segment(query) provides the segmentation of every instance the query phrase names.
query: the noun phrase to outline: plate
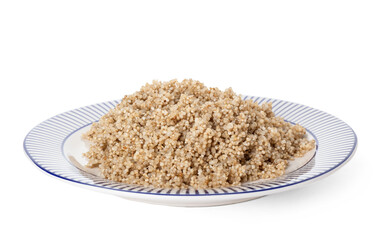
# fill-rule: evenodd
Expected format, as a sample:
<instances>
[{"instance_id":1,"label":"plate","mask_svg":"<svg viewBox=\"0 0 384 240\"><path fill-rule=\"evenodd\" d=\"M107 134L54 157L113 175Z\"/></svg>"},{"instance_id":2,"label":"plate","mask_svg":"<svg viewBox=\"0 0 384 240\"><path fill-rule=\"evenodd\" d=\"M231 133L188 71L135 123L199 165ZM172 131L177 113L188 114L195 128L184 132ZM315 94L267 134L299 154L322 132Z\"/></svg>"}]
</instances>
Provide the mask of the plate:
<instances>
[{"instance_id":1,"label":"plate","mask_svg":"<svg viewBox=\"0 0 384 240\"><path fill-rule=\"evenodd\" d=\"M121 101L110 101L96 104L72 110L55 116L39 124L28 133L24 141L24 151L34 164L46 173L54 177L79 186L112 194L132 200L157 204L177 206L211 206L231 204L250 200L303 186L308 183L318 180L334 172L352 158L357 146L357 137L351 127L339 119L327 113L304 105L276 99L247 96L243 96L243 99L251 99L260 103L271 102L274 113L292 123L301 125L307 129L308 137L316 140L316 149L308 153L302 158L292 161L283 176L270 180L263 180L245 183L239 186L208 189L163 189L120 183L104 179L96 169L85 168L86 161L81 154L87 150L87 146L81 139L81 134L87 130L93 122L97 121L103 115L116 106Z\"/></svg>"}]
</instances>

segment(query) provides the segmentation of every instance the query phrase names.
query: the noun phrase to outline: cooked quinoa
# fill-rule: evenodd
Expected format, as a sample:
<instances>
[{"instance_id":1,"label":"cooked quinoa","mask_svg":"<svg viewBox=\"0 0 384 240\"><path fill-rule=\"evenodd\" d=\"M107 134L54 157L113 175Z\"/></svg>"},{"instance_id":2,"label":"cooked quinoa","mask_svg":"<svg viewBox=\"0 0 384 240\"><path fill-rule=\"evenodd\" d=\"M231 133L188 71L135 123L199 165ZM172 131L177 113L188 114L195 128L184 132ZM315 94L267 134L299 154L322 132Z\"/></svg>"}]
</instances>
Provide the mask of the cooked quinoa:
<instances>
[{"instance_id":1,"label":"cooked quinoa","mask_svg":"<svg viewBox=\"0 0 384 240\"><path fill-rule=\"evenodd\" d=\"M147 84L134 94L125 96L116 107L100 118L83 137L91 143L89 151L84 154L89 160L88 167L98 167L105 178L119 182L164 188L211 188L236 185L253 180L275 178L284 174L289 160L302 156L314 147L315 143L306 139L306 130L302 126L293 125L274 115L271 103L259 104L250 100L243 100L230 88L222 92L217 88L208 88L198 81L190 80L179 81L174 80L167 82L155 82Z\"/></svg>"}]
</instances>

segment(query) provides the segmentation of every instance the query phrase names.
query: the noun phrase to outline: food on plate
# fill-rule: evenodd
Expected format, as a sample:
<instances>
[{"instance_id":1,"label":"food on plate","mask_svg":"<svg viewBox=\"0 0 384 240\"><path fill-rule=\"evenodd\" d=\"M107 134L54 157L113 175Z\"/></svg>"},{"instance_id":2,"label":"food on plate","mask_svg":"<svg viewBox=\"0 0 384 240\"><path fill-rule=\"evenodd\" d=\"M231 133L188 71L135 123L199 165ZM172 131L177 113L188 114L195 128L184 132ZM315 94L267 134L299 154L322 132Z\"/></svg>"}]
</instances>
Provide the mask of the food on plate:
<instances>
[{"instance_id":1,"label":"food on plate","mask_svg":"<svg viewBox=\"0 0 384 240\"><path fill-rule=\"evenodd\" d=\"M290 160L301 156L315 147L315 142L306 139L306 129L299 125L294 125L273 114L271 103L259 104L250 99L244 100L230 88L224 91L214 88L209 88L197 81L188 79L181 82L174 80L167 82L155 81L151 84L147 84L134 94L125 96L118 105L93 124L90 129L83 137L90 142L90 149L84 155L89 161L87 167L98 167L106 179L119 182L162 188L191 188L202 189L240 185L242 183L263 179L271 179L283 175Z\"/></svg>"}]
</instances>

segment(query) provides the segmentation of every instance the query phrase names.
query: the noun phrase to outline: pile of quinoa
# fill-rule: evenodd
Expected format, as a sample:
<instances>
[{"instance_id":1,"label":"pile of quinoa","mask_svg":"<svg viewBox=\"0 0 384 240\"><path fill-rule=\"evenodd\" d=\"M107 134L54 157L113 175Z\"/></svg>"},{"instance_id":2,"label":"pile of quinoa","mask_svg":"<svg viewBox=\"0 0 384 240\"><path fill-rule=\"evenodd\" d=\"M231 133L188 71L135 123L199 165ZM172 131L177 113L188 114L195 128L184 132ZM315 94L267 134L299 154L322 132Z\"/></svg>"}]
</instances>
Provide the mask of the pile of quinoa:
<instances>
[{"instance_id":1,"label":"pile of quinoa","mask_svg":"<svg viewBox=\"0 0 384 240\"><path fill-rule=\"evenodd\" d=\"M259 104L250 100L243 100L230 88L222 92L217 88L209 88L195 80L172 81L166 82L155 82L147 84L134 94L125 96L119 104L93 124L88 132L83 137L91 143L89 151L83 155L89 160L88 167L98 167L105 178L118 182L163 188L186 188L191 187L199 189L239 185L245 182L261 179L275 178L284 174L289 160L302 156L316 145L306 139L306 130L302 126L293 125L274 115L271 103Z\"/></svg>"}]
</instances>

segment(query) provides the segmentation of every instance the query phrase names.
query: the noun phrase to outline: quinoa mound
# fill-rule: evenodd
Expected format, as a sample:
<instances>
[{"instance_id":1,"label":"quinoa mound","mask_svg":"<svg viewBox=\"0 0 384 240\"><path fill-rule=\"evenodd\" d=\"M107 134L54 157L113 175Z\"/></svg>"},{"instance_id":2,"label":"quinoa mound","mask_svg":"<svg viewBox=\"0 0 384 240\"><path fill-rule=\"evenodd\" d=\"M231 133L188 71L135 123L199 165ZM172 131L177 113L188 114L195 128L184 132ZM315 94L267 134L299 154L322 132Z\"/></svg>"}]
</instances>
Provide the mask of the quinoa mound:
<instances>
[{"instance_id":1,"label":"quinoa mound","mask_svg":"<svg viewBox=\"0 0 384 240\"><path fill-rule=\"evenodd\" d=\"M253 180L275 178L284 174L289 160L302 156L314 147L314 141L307 141L305 128L285 122L283 118L274 116L271 103L259 104L250 100L243 100L230 88L222 92L217 88L208 88L198 81L190 80L179 81L174 80L167 82L155 82L147 84L134 94L125 96L116 107L100 118L83 137L91 143L89 151L83 155L89 160L87 167L98 167L105 178L118 182L163 188L186 188L191 187L199 189L232 186Z\"/></svg>"}]
</instances>

